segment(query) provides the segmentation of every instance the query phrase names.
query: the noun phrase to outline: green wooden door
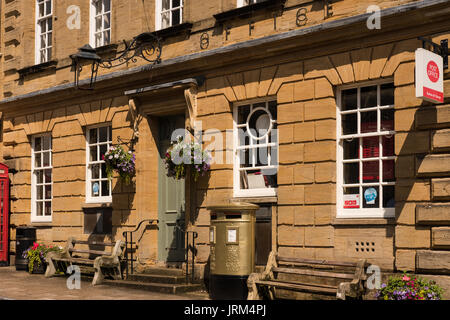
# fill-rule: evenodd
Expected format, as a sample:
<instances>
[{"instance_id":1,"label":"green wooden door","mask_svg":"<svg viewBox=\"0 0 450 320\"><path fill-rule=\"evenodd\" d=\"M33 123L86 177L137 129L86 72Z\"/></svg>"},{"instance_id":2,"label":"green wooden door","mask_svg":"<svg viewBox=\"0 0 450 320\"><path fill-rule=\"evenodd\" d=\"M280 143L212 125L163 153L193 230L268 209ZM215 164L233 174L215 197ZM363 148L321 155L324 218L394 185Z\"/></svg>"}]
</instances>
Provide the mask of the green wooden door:
<instances>
[{"instance_id":1,"label":"green wooden door","mask_svg":"<svg viewBox=\"0 0 450 320\"><path fill-rule=\"evenodd\" d=\"M184 234L177 226L185 228L185 183L183 179L177 180L171 177L167 177L165 165L163 160L166 151L171 145L171 137L172 133L175 129L184 128L184 116L175 116L173 117L161 118L160 122L159 139L159 153L160 157L159 161L158 188L158 215L159 223L158 244L159 252L158 257L159 261L174 262L184 261L185 249L185 238Z\"/></svg>"}]
</instances>

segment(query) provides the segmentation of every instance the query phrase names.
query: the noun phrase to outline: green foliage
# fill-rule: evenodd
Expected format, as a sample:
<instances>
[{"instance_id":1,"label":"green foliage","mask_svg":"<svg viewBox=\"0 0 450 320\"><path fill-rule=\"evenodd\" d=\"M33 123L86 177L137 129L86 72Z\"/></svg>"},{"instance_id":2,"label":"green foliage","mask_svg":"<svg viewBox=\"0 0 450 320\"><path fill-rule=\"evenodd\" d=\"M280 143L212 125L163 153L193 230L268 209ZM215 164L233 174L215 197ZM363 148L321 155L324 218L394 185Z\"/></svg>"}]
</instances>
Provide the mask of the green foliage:
<instances>
[{"instance_id":1,"label":"green foliage","mask_svg":"<svg viewBox=\"0 0 450 320\"><path fill-rule=\"evenodd\" d=\"M35 266L38 267L42 264L40 263L45 263L45 258L48 253L52 251L60 252L62 249L58 247L52 245L48 246L34 242L32 247L31 247L24 251L22 255L24 259L25 258L28 259L28 269L31 274Z\"/></svg>"}]
</instances>

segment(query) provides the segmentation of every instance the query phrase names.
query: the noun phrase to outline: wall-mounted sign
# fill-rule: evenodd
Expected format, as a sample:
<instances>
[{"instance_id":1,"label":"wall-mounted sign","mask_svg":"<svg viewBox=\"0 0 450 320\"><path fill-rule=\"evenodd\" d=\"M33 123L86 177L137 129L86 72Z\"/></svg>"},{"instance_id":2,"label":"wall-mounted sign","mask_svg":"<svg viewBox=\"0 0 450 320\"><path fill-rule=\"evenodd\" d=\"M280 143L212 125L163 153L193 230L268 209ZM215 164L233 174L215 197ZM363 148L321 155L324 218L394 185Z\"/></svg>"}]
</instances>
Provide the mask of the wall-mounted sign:
<instances>
[{"instance_id":1,"label":"wall-mounted sign","mask_svg":"<svg viewBox=\"0 0 450 320\"><path fill-rule=\"evenodd\" d=\"M360 208L360 198L359 194L346 194L348 195L344 195L344 209L356 209Z\"/></svg>"},{"instance_id":2,"label":"wall-mounted sign","mask_svg":"<svg viewBox=\"0 0 450 320\"><path fill-rule=\"evenodd\" d=\"M416 90L416 97L435 103L443 103L444 99L443 86L443 58L439 55L425 49L420 48L415 51L416 66L415 64Z\"/></svg>"}]
</instances>

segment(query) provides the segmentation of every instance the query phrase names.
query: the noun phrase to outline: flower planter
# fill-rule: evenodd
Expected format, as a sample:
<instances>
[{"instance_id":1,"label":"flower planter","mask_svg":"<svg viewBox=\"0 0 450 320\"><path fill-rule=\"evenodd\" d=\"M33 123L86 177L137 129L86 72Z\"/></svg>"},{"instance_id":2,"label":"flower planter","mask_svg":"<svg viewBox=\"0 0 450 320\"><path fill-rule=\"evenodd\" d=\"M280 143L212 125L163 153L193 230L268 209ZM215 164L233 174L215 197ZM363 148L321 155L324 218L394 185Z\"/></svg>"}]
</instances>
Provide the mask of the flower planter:
<instances>
[{"instance_id":1,"label":"flower planter","mask_svg":"<svg viewBox=\"0 0 450 320\"><path fill-rule=\"evenodd\" d=\"M40 262L39 266L34 265L33 268L34 269L30 272L33 274L45 274L46 268L46 266L45 262L41 261L41 264Z\"/></svg>"}]
</instances>

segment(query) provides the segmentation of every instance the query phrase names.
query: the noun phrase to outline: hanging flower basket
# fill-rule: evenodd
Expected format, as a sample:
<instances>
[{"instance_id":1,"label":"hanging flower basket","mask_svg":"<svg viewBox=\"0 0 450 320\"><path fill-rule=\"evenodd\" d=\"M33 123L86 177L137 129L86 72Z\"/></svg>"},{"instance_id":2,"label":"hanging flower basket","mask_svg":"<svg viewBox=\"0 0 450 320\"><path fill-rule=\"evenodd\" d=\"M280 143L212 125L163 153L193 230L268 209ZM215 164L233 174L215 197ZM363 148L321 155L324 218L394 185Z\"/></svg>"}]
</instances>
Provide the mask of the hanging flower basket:
<instances>
[{"instance_id":1,"label":"hanging flower basket","mask_svg":"<svg viewBox=\"0 0 450 320\"><path fill-rule=\"evenodd\" d=\"M211 156L209 151L203 151L201 145L197 142L186 142L180 135L177 140L166 152L164 161L165 161L168 177L173 177L176 179L184 179L188 173L189 168L192 176L196 182L200 176L204 176L210 169Z\"/></svg>"},{"instance_id":2,"label":"hanging flower basket","mask_svg":"<svg viewBox=\"0 0 450 320\"><path fill-rule=\"evenodd\" d=\"M117 145L119 146L111 146L107 152L102 157L106 164L106 171L108 179L112 179L114 171L118 173L122 181L124 181L127 185L130 184L131 180L135 173L135 155L130 151L126 152L122 147L123 146Z\"/></svg>"}]
</instances>

